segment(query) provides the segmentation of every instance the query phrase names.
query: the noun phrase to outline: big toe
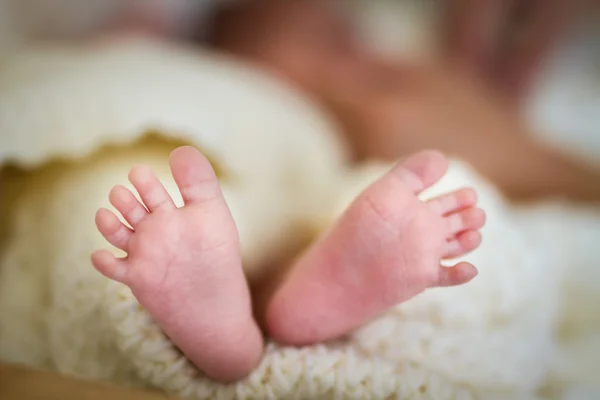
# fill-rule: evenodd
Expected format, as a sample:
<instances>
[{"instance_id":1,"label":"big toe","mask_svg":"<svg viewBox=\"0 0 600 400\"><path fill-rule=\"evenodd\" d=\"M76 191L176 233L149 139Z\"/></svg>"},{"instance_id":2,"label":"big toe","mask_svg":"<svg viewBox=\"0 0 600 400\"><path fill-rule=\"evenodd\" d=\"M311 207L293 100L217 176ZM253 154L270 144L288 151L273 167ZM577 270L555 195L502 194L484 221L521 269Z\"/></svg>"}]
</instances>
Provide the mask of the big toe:
<instances>
[{"instance_id":1,"label":"big toe","mask_svg":"<svg viewBox=\"0 0 600 400\"><path fill-rule=\"evenodd\" d=\"M214 173L209 161L207 159L199 150L192 146L182 146L171 152L170 159L170 164L172 169L182 173L190 170L203 171L207 175L213 175Z\"/></svg>"},{"instance_id":2,"label":"big toe","mask_svg":"<svg viewBox=\"0 0 600 400\"><path fill-rule=\"evenodd\" d=\"M398 164L392 171L393 174L412 190L416 193L421 192L435 183L444 176L448 168L448 160L444 154L438 151L432 150L427 150L414 154Z\"/></svg>"},{"instance_id":3,"label":"big toe","mask_svg":"<svg viewBox=\"0 0 600 400\"><path fill-rule=\"evenodd\" d=\"M221 195L220 188L218 184L216 175L208 159L198 150L190 146L185 146L177 149L172 152L170 158L170 164L174 179L180 190L184 202L188 203L210 199Z\"/></svg>"}]
</instances>

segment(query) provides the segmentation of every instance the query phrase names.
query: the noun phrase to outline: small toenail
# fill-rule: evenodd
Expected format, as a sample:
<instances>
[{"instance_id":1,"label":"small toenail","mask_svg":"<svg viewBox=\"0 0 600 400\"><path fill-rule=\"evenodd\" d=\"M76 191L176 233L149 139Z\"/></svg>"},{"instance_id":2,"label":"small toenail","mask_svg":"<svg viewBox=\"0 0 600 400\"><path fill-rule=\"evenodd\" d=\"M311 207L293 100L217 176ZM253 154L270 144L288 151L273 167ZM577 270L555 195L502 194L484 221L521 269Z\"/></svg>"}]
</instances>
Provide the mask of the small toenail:
<instances>
[{"instance_id":1,"label":"small toenail","mask_svg":"<svg viewBox=\"0 0 600 400\"><path fill-rule=\"evenodd\" d=\"M142 183L147 182L152 179L153 174L151 169L149 167L142 165L132 168L130 176L131 177L138 181Z\"/></svg>"}]
</instances>

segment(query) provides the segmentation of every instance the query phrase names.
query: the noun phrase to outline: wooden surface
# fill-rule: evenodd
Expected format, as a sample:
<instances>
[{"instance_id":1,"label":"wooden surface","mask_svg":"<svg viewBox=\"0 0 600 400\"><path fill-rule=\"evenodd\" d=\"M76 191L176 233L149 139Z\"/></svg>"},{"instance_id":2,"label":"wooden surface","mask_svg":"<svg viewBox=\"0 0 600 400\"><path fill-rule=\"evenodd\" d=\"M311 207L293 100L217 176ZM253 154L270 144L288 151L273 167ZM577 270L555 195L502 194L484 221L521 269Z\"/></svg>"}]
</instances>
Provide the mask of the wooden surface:
<instances>
[{"instance_id":1,"label":"wooden surface","mask_svg":"<svg viewBox=\"0 0 600 400\"><path fill-rule=\"evenodd\" d=\"M101 383L83 381L46 372L32 370L27 368L0 364L0 400L7 400L164 400L173 398L160 393L121 388Z\"/></svg>"}]
</instances>

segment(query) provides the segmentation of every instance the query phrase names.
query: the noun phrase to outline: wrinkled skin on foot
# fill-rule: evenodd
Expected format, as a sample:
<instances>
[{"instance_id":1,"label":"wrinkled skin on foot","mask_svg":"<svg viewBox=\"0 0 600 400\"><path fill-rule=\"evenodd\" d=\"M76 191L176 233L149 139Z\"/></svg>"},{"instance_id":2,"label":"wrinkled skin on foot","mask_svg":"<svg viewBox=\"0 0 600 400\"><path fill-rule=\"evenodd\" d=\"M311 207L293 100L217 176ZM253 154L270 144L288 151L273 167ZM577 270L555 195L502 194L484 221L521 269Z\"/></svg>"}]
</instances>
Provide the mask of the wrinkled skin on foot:
<instances>
[{"instance_id":1,"label":"wrinkled skin on foot","mask_svg":"<svg viewBox=\"0 0 600 400\"><path fill-rule=\"evenodd\" d=\"M209 162L195 149L184 147L172 152L171 169L186 206L178 209L164 187L149 168L142 166L133 168L128 176L144 204L139 202L131 192L122 186L116 186L110 193L110 201L132 228L126 227L110 210L100 209L96 216L96 225L107 241L128 254L124 259L118 259L107 250L92 254L92 262L99 271L109 278L126 284L165 332L199 369L212 378L226 381L239 379L247 375L260 360L262 351L262 336L253 318L249 290L242 269L237 230Z\"/></svg>"},{"instance_id":2,"label":"wrinkled skin on foot","mask_svg":"<svg viewBox=\"0 0 600 400\"><path fill-rule=\"evenodd\" d=\"M283 343L301 345L338 338L350 332L385 310L433 287L462 285L473 279L477 273L475 267L467 263L459 263L450 268L441 266L441 260L459 257L477 248L482 240L479 231L485 221L485 212L475 207L477 199L473 189L464 189L424 202L417 197L418 193L430 186L444 175L448 164L444 156L436 152L424 152L411 157L398 165L359 195L336 224L317 241L297 263L275 293L267 307L265 318L270 334Z\"/></svg>"},{"instance_id":3,"label":"wrinkled skin on foot","mask_svg":"<svg viewBox=\"0 0 600 400\"><path fill-rule=\"evenodd\" d=\"M460 190L423 203L416 195L437 181L446 172L447 160L438 152L424 152L404 161L362 193L333 227L307 249L305 254L287 268L288 275L274 287L257 311L268 334L282 343L295 345L314 344L342 336L394 305L411 298L429 287L465 284L477 274L475 268L466 262L450 268L440 266L441 259L458 257L476 248L482 240L478 230L484 223L484 211L475 208L476 196L471 189ZM119 260L109 251L98 251L91 256L95 268L109 278L126 284L163 330L197 367L212 378L225 381L240 379L250 373L260 360L263 347L261 332L253 315L248 286L243 272L237 230L210 164L196 149L184 147L174 151L171 157L171 169L184 201L183 208L177 208L164 187L148 167L134 167L128 177L141 198L141 202L126 188L117 185L109 195L111 203L131 226L125 226L112 211L102 209L97 212L96 225L107 241L128 254Z\"/></svg>"}]
</instances>

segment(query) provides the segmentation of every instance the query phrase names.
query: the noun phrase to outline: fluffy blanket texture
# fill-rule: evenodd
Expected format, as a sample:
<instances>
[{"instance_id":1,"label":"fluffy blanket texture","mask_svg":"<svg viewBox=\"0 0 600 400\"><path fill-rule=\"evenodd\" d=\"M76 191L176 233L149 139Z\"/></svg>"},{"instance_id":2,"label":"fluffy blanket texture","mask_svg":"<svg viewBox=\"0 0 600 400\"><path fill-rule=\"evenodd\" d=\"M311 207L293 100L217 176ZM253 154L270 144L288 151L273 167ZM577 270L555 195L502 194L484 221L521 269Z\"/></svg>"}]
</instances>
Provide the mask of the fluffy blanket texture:
<instances>
[{"instance_id":1,"label":"fluffy blanket texture","mask_svg":"<svg viewBox=\"0 0 600 400\"><path fill-rule=\"evenodd\" d=\"M598 247L591 238L600 236L600 217L592 213L570 214L557 205L517 211L508 205L496 190L461 162L454 162L448 175L424 197L467 185L476 185L489 216L481 249L466 258L480 267L480 275L470 284L457 288L432 290L385 313L342 342L304 348L287 348L269 342L261 365L246 381L224 386L206 379L176 350L126 288L108 281L91 267L89 253L106 245L92 224L96 208L108 205L107 194L112 185L125 182L128 169L135 163L151 163L177 199L167 168L167 153L179 142L193 143L205 151L218 167L224 190L240 232L247 273L251 276L266 259L292 237L300 225L323 230L361 189L386 170L382 165L349 166L334 125L301 96L249 67L206 53L194 53L149 42L132 41L89 50L49 48L20 52L0 63L0 164L4 164L0 261L0 359L50 368L83 377L153 387L195 399L221 398L468 399L531 399L540 396L573 396L598 384L596 357L587 350L583 360L574 344L597 341L600 322L592 307L600 298L594 287L600 280L597 268ZM147 131L157 132L154 138L143 138Z\"/></svg>"}]
</instances>

